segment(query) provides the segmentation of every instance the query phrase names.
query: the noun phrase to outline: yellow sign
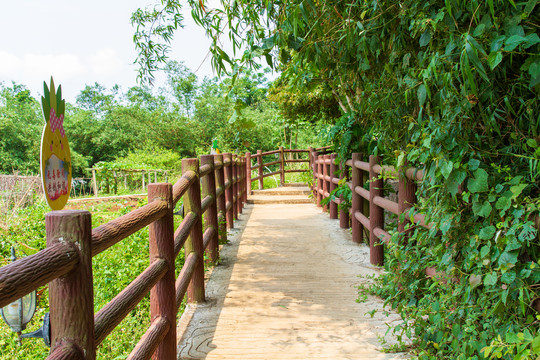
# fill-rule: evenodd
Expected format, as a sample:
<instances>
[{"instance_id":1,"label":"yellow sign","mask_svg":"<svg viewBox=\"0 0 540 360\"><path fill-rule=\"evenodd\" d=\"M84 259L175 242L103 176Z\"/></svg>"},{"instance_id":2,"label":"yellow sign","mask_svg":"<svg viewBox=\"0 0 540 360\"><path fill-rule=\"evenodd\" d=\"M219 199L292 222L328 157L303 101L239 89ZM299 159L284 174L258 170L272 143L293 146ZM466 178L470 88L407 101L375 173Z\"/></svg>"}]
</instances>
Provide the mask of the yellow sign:
<instances>
[{"instance_id":1,"label":"yellow sign","mask_svg":"<svg viewBox=\"0 0 540 360\"><path fill-rule=\"evenodd\" d=\"M68 200L71 189L72 172L71 171L71 158L69 144L63 127L65 108L65 100L62 99L61 86L56 90L51 76L50 85L49 89L44 81L44 95L41 99L43 112L46 123L43 131L41 143L41 177L45 196L50 207L54 210L59 210L63 209Z\"/></svg>"}]
</instances>

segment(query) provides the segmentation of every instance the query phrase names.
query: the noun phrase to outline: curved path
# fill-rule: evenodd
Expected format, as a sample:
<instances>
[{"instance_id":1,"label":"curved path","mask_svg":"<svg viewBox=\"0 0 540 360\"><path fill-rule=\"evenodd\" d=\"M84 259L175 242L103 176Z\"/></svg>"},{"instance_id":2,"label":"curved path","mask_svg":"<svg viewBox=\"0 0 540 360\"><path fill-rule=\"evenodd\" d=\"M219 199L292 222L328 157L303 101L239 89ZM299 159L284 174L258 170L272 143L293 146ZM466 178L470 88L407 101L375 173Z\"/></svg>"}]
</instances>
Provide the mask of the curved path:
<instances>
[{"instance_id":1,"label":"curved path","mask_svg":"<svg viewBox=\"0 0 540 360\"><path fill-rule=\"evenodd\" d=\"M382 310L382 300L369 296L366 301L358 302L358 285L368 280L357 275L376 275L379 270L369 265L368 247L351 243L349 231L340 229L336 220L332 220L313 204L268 204L264 202L246 206L234 230L229 235L230 243L222 248L220 265L214 269L207 284L207 303L187 307L179 324L179 334L185 333L178 343L180 359L403 359L406 355L382 352L378 337L386 335L387 323L401 320L396 315L384 316L380 310L372 317L367 312L377 309ZM389 344L393 343L393 339L386 337Z\"/></svg>"}]
</instances>

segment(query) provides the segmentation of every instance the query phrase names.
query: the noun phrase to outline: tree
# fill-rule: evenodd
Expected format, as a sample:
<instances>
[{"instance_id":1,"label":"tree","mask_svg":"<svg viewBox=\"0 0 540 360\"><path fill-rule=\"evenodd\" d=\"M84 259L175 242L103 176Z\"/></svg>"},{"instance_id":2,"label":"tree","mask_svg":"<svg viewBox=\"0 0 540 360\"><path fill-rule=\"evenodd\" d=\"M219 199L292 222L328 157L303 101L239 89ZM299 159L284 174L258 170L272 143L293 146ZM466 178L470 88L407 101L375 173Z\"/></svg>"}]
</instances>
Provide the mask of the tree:
<instances>
[{"instance_id":1,"label":"tree","mask_svg":"<svg viewBox=\"0 0 540 360\"><path fill-rule=\"evenodd\" d=\"M163 95L155 96L152 92L148 87L140 87L136 86L128 89L128 90L125 96L127 101L132 105L137 107L141 107L147 110L151 111L155 111L159 109L167 109L168 103Z\"/></svg>"},{"instance_id":2,"label":"tree","mask_svg":"<svg viewBox=\"0 0 540 360\"><path fill-rule=\"evenodd\" d=\"M195 74L181 62L173 61L169 61L165 67L165 71L168 83L174 97L185 111L185 116L190 117L193 109L193 103L197 95L197 78Z\"/></svg>"},{"instance_id":3,"label":"tree","mask_svg":"<svg viewBox=\"0 0 540 360\"><path fill-rule=\"evenodd\" d=\"M117 85L113 86L111 90L107 94L107 89L102 85L96 82L94 85L86 85L85 87L76 98L77 104L81 109L92 111L99 117L104 116L116 103L116 97L119 92L119 86Z\"/></svg>"},{"instance_id":4,"label":"tree","mask_svg":"<svg viewBox=\"0 0 540 360\"><path fill-rule=\"evenodd\" d=\"M30 95L30 91L23 85L12 83L12 87L6 87L0 83L0 171L4 173L10 173L15 170L33 173L37 173L39 168L39 154L41 133L44 123L41 113L40 106L36 100Z\"/></svg>"}]
</instances>

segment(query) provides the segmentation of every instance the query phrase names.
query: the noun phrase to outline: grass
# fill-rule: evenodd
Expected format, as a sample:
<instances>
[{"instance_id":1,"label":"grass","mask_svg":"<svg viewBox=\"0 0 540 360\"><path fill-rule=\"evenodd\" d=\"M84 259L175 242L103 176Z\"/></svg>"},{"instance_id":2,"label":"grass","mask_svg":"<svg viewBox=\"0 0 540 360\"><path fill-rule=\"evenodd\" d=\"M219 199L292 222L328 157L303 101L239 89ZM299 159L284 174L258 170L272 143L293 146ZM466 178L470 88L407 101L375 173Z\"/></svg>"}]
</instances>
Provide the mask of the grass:
<instances>
[{"instance_id":1,"label":"grass","mask_svg":"<svg viewBox=\"0 0 540 360\"><path fill-rule=\"evenodd\" d=\"M148 266L148 228L144 228L93 258L94 312L98 311ZM38 200L31 206L24 209L18 209L15 214L5 225L6 229L0 229L0 266L9 263L9 250L12 245L17 249L18 257L31 254L45 248L45 236L44 215L50 210L43 201ZM97 359L121 359L126 358L150 324L149 307L149 296L146 296L141 302L104 341L98 349ZM36 359L45 358L49 351L41 339L23 339L22 347L18 345L17 337L4 322L0 320L0 358L23 359ZM88 210L92 213L92 227L94 228L145 204L147 200L116 200L118 201L95 202L72 205L65 207L72 209L78 208ZM25 332L33 331L41 327L43 316L48 310L48 288L44 287L38 290L38 302L36 314ZM176 262L178 272L185 260L182 251ZM175 216L175 226L179 225L181 219Z\"/></svg>"}]
</instances>

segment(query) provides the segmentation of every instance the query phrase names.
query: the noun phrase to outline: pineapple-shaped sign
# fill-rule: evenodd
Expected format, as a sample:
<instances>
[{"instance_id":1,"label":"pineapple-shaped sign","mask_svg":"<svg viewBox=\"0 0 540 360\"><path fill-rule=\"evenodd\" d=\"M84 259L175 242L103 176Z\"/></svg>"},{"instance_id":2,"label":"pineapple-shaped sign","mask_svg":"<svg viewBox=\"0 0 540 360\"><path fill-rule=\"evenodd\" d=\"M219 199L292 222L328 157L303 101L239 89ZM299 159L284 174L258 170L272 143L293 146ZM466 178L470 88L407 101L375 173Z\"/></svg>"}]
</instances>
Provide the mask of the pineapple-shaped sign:
<instances>
[{"instance_id":1,"label":"pineapple-shaped sign","mask_svg":"<svg viewBox=\"0 0 540 360\"><path fill-rule=\"evenodd\" d=\"M43 131L41 145L41 174L43 187L46 199L50 207L54 210L62 210L66 203L70 195L72 174L71 171L71 158L69 144L63 127L65 108L65 100L62 99L61 86L55 90L54 82L51 76L50 87L44 82L44 95L41 99L43 112L46 123Z\"/></svg>"}]
</instances>

